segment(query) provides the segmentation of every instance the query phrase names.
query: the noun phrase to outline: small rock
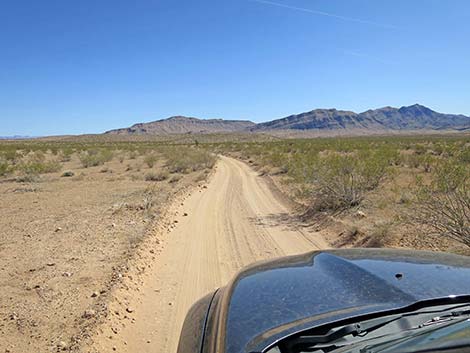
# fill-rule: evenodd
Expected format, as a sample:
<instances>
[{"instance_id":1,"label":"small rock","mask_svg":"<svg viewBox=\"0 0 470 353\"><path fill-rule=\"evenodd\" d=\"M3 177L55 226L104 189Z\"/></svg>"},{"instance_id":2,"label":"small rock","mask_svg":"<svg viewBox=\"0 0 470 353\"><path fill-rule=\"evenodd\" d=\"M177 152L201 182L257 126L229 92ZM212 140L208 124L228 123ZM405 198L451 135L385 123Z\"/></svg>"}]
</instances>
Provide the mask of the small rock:
<instances>
[{"instance_id":1,"label":"small rock","mask_svg":"<svg viewBox=\"0 0 470 353\"><path fill-rule=\"evenodd\" d=\"M113 351L116 351L117 349L116 345L115 347L114 345L112 348Z\"/></svg>"},{"instance_id":2,"label":"small rock","mask_svg":"<svg viewBox=\"0 0 470 353\"><path fill-rule=\"evenodd\" d=\"M89 309L85 311L82 317L88 319L92 318L96 316L96 311L92 309Z\"/></svg>"},{"instance_id":3,"label":"small rock","mask_svg":"<svg viewBox=\"0 0 470 353\"><path fill-rule=\"evenodd\" d=\"M360 210L356 212L356 216L359 218L365 218L366 216L366 215L362 210L361 212Z\"/></svg>"},{"instance_id":4,"label":"small rock","mask_svg":"<svg viewBox=\"0 0 470 353\"><path fill-rule=\"evenodd\" d=\"M169 302L168 305L171 306L174 304L171 302Z\"/></svg>"},{"instance_id":5,"label":"small rock","mask_svg":"<svg viewBox=\"0 0 470 353\"><path fill-rule=\"evenodd\" d=\"M71 277L72 275L72 273L70 272L64 272L62 275L62 276L67 277Z\"/></svg>"},{"instance_id":6,"label":"small rock","mask_svg":"<svg viewBox=\"0 0 470 353\"><path fill-rule=\"evenodd\" d=\"M188 213L184 212L186 213L183 213L183 216L188 216Z\"/></svg>"},{"instance_id":7,"label":"small rock","mask_svg":"<svg viewBox=\"0 0 470 353\"><path fill-rule=\"evenodd\" d=\"M134 312L134 309L131 307L127 307L126 310L129 314L130 313Z\"/></svg>"},{"instance_id":8,"label":"small rock","mask_svg":"<svg viewBox=\"0 0 470 353\"><path fill-rule=\"evenodd\" d=\"M95 297L99 296L99 292L95 291L91 294L91 297Z\"/></svg>"},{"instance_id":9,"label":"small rock","mask_svg":"<svg viewBox=\"0 0 470 353\"><path fill-rule=\"evenodd\" d=\"M178 220L174 220L174 223L178 223Z\"/></svg>"},{"instance_id":10,"label":"small rock","mask_svg":"<svg viewBox=\"0 0 470 353\"><path fill-rule=\"evenodd\" d=\"M63 341L60 341L57 345L58 349L63 351L67 349L68 347L67 343Z\"/></svg>"},{"instance_id":11,"label":"small rock","mask_svg":"<svg viewBox=\"0 0 470 353\"><path fill-rule=\"evenodd\" d=\"M57 227L55 230L55 232L58 232L62 230L62 228L61 227Z\"/></svg>"},{"instance_id":12,"label":"small rock","mask_svg":"<svg viewBox=\"0 0 470 353\"><path fill-rule=\"evenodd\" d=\"M55 263L53 262L49 262L48 261L47 266L51 266L49 267L54 266L55 266Z\"/></svg>"}]
</instances>

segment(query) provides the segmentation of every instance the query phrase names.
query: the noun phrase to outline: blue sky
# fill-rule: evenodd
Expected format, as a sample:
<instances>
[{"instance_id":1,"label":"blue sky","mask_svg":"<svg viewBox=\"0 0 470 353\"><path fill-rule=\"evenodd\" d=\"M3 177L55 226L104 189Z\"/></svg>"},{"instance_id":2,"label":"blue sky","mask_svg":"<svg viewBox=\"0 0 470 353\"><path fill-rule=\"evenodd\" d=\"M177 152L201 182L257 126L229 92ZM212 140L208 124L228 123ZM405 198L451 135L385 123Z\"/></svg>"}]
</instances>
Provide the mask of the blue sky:
<instances>
[{"instance_id":1,"label":"blue sky","mask_svg":"<svg viewBox=\"0 0 470 353\"><path fill-rule=\"evenodd\" d=\"M0 8L0 135L41 135L96 132L176 115L215 118L247 119L263 121L313 109L334 107L358 112L387 105L398 106L420 103L442 112L470 114L470 0L196 0L81 0L77 1L51 0L1 0Z\"/></svg>"}]
</instances>

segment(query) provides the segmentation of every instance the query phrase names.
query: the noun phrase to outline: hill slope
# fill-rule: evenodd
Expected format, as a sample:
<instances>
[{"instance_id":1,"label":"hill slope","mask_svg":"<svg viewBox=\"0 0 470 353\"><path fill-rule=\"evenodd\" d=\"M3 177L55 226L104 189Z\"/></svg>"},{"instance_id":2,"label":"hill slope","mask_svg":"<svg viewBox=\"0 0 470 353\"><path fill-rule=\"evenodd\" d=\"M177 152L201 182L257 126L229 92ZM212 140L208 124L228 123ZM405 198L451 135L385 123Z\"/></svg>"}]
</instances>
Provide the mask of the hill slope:
<instances>
[{"instance_id":1,"label":"hill slope","mask_svg":"<svg viewBox=\"0 0 470 353\"><path fill-rule=\"evenodd\" d=\"M205 120L189 117L175 116L169 118L147 123L139 123L127 128L118 129L107 131L106 134L137 135L149 134L154 135L176 134L195 133L209 133L232 132L237 132L244 131L256 125L254 122L248 121L229 120L217 119L209 119Z\"/></svg>"},{"instance_id":2,"label":"hill slope","mask_svg":"<svg viewBox=\"0 0 470 353\"><path fill-rule=\"evenodd\" d=\"M297 133L301 131L319 135L338 134L358 134L419 131L470 131L470 117L461 115L439 113L419 104L405 106L400 108L388 107L366 111L361 113L332 109L318 109L258 124L244 120L202 119L180 116L176 116L147 123L139 123L127 128L111 130L105 133L109 135L163 135L195 133L195 134L269 132L288 132Z\"/></svg>"},{"instance_id":3,"label":"hill slope","mask_svg":"<svg viewBox=\"0 0 470 353\"><path fill-rule=\"evenodd\" d=\"M308 112L290 116L264 123L260 123L250 129L252 131L291 130L323 130L327 131L336 130L365 130L382 131L437 130L466 130L470 129L470 117L462 115L445 114L436 112L422 105L416 104L411 106L398 108L388 107L367 111L359 114L352 112L333 109L318 109Z\"/></svg>"}]
</instances>

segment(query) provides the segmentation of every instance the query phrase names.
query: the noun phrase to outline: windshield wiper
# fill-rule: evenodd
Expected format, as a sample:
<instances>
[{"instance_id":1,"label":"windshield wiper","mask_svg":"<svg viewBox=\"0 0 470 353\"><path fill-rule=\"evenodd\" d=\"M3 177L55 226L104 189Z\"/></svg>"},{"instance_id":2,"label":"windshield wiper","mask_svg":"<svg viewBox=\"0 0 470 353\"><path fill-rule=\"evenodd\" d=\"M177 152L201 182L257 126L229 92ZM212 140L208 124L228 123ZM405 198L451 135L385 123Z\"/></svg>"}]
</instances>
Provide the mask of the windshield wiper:
<instances>
[{"instance_id":1,"label":"windshield wiper","mask_svg":"<svg viewBox=\"0 0 470 353\"><path fill-rule=\"evenodd\" d=\"M428 327L433 325L440 324L470 315L470 310L468 304L461 304L457 306L444 308L437 310L427 310L416 312L411 312L387 316L346 325L333 328L321 335L299 335L283 342L282 345L287 352L296 352L314 348L329 351L339 347L345 344L356 343L358 339L365 338L370 333L393 323L394 330L390 332L384 332L380 331L378 336L372 338L377 338L382 336L386 336L400 332L407 332ZM464 308L464 310L455 310Z\"/></svg>"},{"instance_id":2,"label":"windshield wiper","mask_svg":"<svg viewBox=\"0 0 470 353\"><path fill-rule=\"evenodd\" d=\"M400 333L392 339L367 345L360 349L360 353L392 352L415 353L443 352L447 350L457 350L462 353L465 352L470 352L470 339L468 335L470 328L468 322L468 318L462 315L457 315L444 321L439 321L440 325L434 324L438 327L420 325L419 329L412 330L405 333ZM449 336L453 339L448 340ZM433 333L437 333L432 337Z\"/></svg>"},{"instance_id":3,"label":"windshield wiper","mask_svg":"<svg viewBox=\"0 0 470 353\"><path fill-rule=\"evenodd\" d=\"M447 314L439 316L434 317L431 319L420 324L417 328L420 328L428 326L446 322L453 319L464 316L469 316L470 314L470 308L469 310L453 311Z\"/></svg>"},{"instance_id":4,"label":"windshield wiper","mask_svg":"<svg viewBox=\"0 0 470 353\"><path fill-rule=\"evenodd\" d=\"M323 335L303 335L286 342L286 348L290 351L293 347L304 346L311 346L320 343L329 343L349 335L356 336L363 336L392 322L402 318L403 314L391 316L369 320L361 323L356 323L332 329Z\"/></svg>"}]
</instances>

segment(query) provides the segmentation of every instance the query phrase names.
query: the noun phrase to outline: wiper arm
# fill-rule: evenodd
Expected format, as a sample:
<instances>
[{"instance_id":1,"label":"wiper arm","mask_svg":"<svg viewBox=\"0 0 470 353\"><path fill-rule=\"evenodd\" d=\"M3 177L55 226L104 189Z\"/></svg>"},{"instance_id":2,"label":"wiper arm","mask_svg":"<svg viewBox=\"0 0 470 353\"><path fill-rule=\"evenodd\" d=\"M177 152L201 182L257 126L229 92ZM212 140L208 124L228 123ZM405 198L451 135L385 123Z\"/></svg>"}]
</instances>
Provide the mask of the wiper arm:
<instances>
[{"instance_id":1,"label":"wiper arm","mask_svg":"<svg viewBox=\"0 0 470 353\"><path fill-rule=\"evenodd\" d=\"M348 336L354 340L358 338L364 337L370 333L396 321L401 332L410 331L445 322L454 320L463 316L470 316L470 311L468 304L455 307L450 309L405 313L399 314L367 320L330 329L327 333L320 335L301 335L290 339L283 342L283 346L289 351L295 352L303 349L323 346L323 344L345 344ZM427 320L423 322L422 316L427 316ZM458 308L466 308L463 310L455 310Z\"/></svg>"},{"instance_id":2,"label":"wiper arm","mask_svg":"<svg viewBox=\"0 0 470 353\"><path fill-rule=\"evenodd\" d=\"M337 328L332 329L323 335L303 335L295 338L287 342L286 343L287 348L291 349L296 346L304 346L306 345L311 346L315 344L332 342L349 335L356 336L361 336L380 328L385 325L386 325L403 317L401 313L400 315L390 316L374 319L361 323L356 323Z\"/></svg>"},{"instance_id":3,"label":"wiper arm","mask_svg":"<svg viewBox=\"0 0 470 353\"><path fill-rule=\"evenodd\" d=\"M418 326L417 328L420 328L432 325L449 321L462 316L469 316L470 314L470 310L464 310L460 311L452 311L451 313L439 316L434 317L431 319L426 321Z\"/></svg>"}]
</instances>

